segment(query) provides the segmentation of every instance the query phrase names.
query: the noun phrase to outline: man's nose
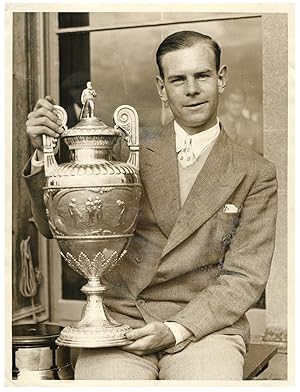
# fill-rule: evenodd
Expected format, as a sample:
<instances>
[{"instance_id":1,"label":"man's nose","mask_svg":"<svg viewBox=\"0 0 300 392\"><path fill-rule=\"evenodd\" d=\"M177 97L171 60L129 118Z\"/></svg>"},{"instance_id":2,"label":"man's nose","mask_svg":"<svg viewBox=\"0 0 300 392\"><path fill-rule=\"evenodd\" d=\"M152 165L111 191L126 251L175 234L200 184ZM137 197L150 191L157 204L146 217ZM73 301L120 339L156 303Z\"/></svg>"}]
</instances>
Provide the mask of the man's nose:
<instances>
[{"instance_id":1,"label":"man's nose","mask_svg":"<svg viewBox=\"0 0 300 392\"><path fill-rule=\"evenodd\" d=\"M197 82L194 78L190 78L192 79L187 79L186 88L186 94L188 95L192 95L199 94L200 91L199 86Z\"/></svg>"}]
</instances>

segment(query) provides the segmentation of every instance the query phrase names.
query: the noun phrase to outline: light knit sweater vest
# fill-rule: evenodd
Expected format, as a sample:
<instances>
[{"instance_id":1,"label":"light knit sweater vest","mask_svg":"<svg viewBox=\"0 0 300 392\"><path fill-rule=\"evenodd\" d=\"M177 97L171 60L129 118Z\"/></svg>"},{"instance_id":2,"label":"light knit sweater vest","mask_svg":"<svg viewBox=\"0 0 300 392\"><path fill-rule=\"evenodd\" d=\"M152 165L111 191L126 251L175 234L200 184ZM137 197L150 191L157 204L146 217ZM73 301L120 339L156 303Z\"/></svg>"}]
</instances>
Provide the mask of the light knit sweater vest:
<instances>
[{"instance_id":1,"label":"light knit sweater vest","mask_svg":"<svg viewBox=\"0 0 300 392\"><path fill-rule=\"evenodd\" d=\"M178 162L179 187L180 193L180 202L182 207L197 177L204 165L208 156L212 149L214 145L216 140L214 140L205 148L204 152L202 152L194 163L187 167L182 167L179 161Z\"/></svg>"}]
</instances>

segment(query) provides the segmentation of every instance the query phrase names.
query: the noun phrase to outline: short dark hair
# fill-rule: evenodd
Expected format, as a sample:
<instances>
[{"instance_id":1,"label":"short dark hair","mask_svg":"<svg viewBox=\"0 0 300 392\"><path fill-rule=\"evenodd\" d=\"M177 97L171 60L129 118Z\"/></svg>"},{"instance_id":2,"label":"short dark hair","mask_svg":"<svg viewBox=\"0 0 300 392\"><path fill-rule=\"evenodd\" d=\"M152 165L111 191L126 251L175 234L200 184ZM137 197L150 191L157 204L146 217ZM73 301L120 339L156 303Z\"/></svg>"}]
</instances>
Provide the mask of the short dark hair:
<instances>
[{"instance_id":1,"label":"short dark hair","mask_svg":"<svg viewBox=\"0 0 300 392\"><path fill-rule=\"evenodd\" d=\"M213 51L215 55L216 69L218 73L220 68L221 54L221 49L218 43L209 36L195 31L190 31L182 31L176 32L170 35L163 40L159 46L156 53L156 61L159 71L161 77L163 78L163 71L161 62L162 56L169 52L191 47L196 44L200 42L206 42L210 46Z\"/></svg>"}]
</instances>

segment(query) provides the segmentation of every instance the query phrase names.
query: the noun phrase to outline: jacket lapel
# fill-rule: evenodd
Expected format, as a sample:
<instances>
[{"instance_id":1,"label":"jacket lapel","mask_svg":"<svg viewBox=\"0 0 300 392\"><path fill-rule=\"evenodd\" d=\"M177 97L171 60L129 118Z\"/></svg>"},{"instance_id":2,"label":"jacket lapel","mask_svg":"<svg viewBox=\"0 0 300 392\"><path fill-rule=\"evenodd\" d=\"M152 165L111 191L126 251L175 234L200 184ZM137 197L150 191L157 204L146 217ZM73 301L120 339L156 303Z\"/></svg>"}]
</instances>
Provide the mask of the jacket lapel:
<instances>
[{"instance_id":1,"label":"jacket lapel","mask_svg":"<svg viewBox=\"0 0 300 392\"><path fill-rule=\"evenodd\" d=\"M246 174L244 170L234 166L233 160L232 145L223 128L221 128L221 132L201 171L197 177L195 182L177 218L161 256L163 257L186 239L209 219L215 213L223 206Z\"/></svg>"},{"instance_id":2,"label":"jacket lapel","mask_svg":"<svg viewBox=\"0 0 300 392\"><path fill-rule=\"evenodd\" d=\"M169 237L180 211L180 202L178 176L175 133L172 122L167 125L162 127L157 133L152 132L145 134L141 144L140 165L140 171L143 185L145 189L157 223L166 237Z\"/></svg>"}]
</instances>

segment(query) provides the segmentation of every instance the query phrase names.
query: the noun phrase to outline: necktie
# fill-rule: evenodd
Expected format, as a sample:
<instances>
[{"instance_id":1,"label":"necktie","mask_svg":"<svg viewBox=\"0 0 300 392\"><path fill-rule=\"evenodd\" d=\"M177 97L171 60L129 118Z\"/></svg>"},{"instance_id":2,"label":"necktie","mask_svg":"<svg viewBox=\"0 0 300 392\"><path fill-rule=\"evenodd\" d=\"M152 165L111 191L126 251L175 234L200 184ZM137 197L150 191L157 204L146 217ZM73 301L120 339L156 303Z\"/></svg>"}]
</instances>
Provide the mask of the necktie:
<instances>
[{"instance_id":1,"label":"necktie","mask_svg":"<svg viewBox=\"0 0 300 392\"><path fill-rule=\"evenodd\" d=\"M195 159L192 148L192 138L189 136L187 136L185 140L183 149L179 152L178 157L179 162L180 162L183 167L187 167L192 164L194 163Z\"/></svg>"}]
</instances>

